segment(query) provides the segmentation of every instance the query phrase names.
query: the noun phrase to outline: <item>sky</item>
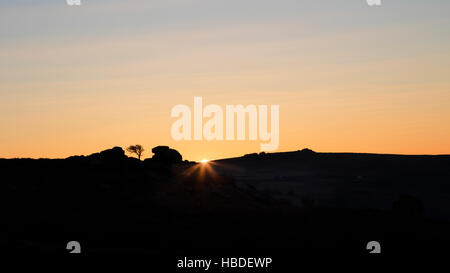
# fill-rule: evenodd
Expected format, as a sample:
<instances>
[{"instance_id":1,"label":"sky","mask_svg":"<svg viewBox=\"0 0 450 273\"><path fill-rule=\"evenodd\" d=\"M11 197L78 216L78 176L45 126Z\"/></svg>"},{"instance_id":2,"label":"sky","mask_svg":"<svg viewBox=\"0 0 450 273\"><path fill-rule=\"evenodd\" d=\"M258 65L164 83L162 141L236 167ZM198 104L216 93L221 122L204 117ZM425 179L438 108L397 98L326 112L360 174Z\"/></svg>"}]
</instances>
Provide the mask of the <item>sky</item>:
<instances>
[{"instance_id":1,"label":"sky","mask_svg":"<svg viewBox=\"0 0 450 273\"><path fill-rule=\"evenodd\" d=\"M171 127L176 119L171 117L171 109L178 104L193 106L194 96L202 96L204 104L280 105L280 142L277 151L292 151L307 147L319 152L357 152L411 154L450 154L450 15L450 0L384 0L380 7L371 7L363 0L271 0L172 0L156 1L82 0L82 6L68 6L65 0L0 0L0 157L62 158L73 155L86 155L116 146L124 147L139 143L148 149L143 158L152 157L151 148L158 145L167 145L178 150L185 159L196 160L232 157L259 151L261 141L174 141L171 136Z\"/></svg>"}]
</instances>

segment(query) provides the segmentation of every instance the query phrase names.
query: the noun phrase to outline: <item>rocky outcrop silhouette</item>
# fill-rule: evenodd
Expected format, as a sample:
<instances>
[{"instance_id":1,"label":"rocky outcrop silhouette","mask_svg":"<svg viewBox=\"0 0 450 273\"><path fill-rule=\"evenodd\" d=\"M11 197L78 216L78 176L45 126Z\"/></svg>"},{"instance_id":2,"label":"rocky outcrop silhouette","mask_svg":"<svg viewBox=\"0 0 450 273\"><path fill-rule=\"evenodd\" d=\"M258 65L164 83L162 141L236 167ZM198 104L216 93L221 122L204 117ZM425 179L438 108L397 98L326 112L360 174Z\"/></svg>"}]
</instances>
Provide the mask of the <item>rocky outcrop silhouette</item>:
<instances>
[{"instance_id":1,"label":"rocky outcrop silhouette","mask_svg":"<svg viewBox=\"0 0 450 273\"><path fill-rule=\"evenodd\" d=\"M154 161L165 164L172 165L170 164L181 163L182 161L182 157L180 153L177 150L169 148L168 146L158 146L151 149L154 154L152 158Z\"/></svg>"},{"instance_id":2,"label":"rocky outcrop silhouette","mask_svg":"<svg viewBox=\"0 0 450 273\"><path fill-rule=\"evenodd\" d=\"M120 160L126 158L125 151L120 147L114 147L114 148L102 151L101 153L100 151L100 157L107 160Z\"/></svg>"},{"instance_id":3,"label":"rocky outcrop silhouette","mask_svg":"<svg viewBox=\"0 0 450 273\"><path fill-rule=\"evenodd\" d=\"M120 147L116 146L116 147L99 152L91 154L87 156L82 155L72 156L68 157L67 160L74 162L82 161L101 162L109 163L122 161L129 158L125 155L125 151Z\"/></svg>"}]
</instances>

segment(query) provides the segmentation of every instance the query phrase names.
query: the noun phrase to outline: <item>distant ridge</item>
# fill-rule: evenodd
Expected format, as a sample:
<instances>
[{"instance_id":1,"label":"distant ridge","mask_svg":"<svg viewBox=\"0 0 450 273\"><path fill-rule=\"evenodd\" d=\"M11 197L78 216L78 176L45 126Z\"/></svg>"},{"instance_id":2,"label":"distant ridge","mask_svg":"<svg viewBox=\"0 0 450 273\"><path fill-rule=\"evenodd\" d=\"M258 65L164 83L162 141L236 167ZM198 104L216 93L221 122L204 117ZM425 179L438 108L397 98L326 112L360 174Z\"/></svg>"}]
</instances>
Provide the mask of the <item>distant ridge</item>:
<instances>
[{"instance_id":1,"label":"distant ridge","mask_svg":"<svg viewBox=\"0 0 450 273\"><path fill-rule=\"evenodd\" d=\"M403 158L438 157L450 157L450 154L396 154L370 153L343 152L316 152L310 149L306 148L305 149L294 151L267 153L263 152L259 153L254 153L246 154L242 156L211 160L220 162L221 161L234 160L248 158L257 158L268 157L277 158L281 157L304 156L357 156L386 157Z\"/></svg>"}]
</instances>

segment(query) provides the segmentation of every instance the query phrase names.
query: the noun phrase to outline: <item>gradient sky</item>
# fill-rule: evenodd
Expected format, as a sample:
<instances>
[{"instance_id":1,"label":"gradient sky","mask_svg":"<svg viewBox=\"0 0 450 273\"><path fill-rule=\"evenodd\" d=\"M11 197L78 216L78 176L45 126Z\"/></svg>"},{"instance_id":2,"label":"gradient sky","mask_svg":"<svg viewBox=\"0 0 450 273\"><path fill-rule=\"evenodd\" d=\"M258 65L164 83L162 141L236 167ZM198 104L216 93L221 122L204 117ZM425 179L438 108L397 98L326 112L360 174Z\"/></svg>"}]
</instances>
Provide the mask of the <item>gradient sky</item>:
<instances>
[{"instance_id":1,"label":"gradient sky","mask_svg":"<svg viewBox=\"0 0 450 273\"><path fill-rule=\"evenodd\" d=\"M296 150L306 147L323 152L362 152L416 154L450 154L450 0L384 0L382 7L369 7L364 0L271 0L179 0L150 1L82 0L81 7L69 7L64 0L0 0L0 157L42 157L59 158L77 154L88 154L112 147L140 143L149 150L156 145L168 145L177 149L188 159L195 160L230 157L258 151L260 142L236 141L173 141L169 131L175 119L170 117L171 108L177 104L193 105L193 96L203 96L204 104L280 104L280 151ZM151 157L150 150L143 157Z\"/></svg>"}]
</instances>

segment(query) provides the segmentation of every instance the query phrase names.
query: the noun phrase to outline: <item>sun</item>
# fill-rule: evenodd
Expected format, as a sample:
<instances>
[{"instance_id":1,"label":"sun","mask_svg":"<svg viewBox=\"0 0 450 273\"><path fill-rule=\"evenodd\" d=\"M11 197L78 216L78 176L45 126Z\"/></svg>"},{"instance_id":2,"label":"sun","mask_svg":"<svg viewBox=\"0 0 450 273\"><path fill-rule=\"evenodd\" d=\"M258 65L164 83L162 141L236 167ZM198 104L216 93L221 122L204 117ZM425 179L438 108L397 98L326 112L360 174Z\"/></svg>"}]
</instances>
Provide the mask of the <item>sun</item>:
<instances>
[{"instance_id":1,"label":"sun","mask_svg":"<svg viewBox=\"0 0 450 273\"><path fill-rule=\"evenodd\" d=\"M200 161L202 164L205 164L209 162L209 160L208 159L204 159Z\"/></svg>"}]
</instances>

